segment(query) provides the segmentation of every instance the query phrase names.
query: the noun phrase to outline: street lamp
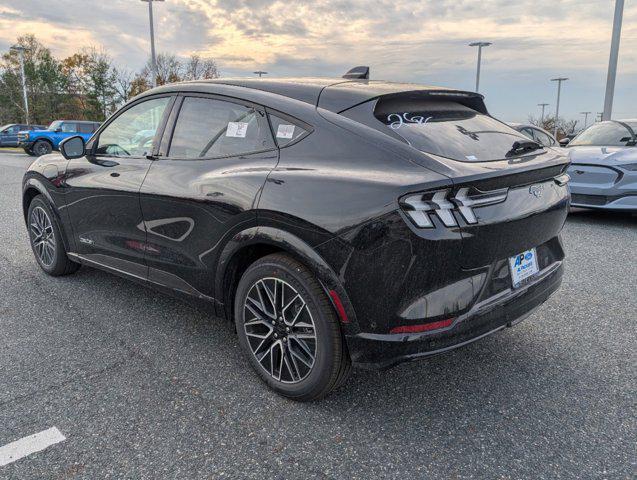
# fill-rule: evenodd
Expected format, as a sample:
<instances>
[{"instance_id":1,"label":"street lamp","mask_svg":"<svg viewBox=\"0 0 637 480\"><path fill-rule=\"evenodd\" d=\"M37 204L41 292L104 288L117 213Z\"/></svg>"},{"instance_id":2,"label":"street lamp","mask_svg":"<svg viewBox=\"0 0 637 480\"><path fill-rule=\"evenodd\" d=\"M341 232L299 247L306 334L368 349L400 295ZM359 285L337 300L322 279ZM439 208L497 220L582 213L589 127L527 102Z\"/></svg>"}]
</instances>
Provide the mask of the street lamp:
<instances>
[{"instance_id":1,"label":"street lamp","mask_svg":"<svg viewBox=\"0 0 637 480\"><path fill-rule=\"evenodd\" d=\"M542 108L541 119L541 125L543 126L544 123L545 107L549 105L548 103L539 103L541 104L536 104Z\"/></svg>"},{"instance_id":2,"label":"street lamp","mask_svg":"<svg viewBox=\"0 0 637 480\"><path fill-rule=\"evenodd\" d=\"M153 88L157 86L157 68L155 48L154 35L154 30L153 11L152 6L153 2L163 1L165 0L142 0L140 1L148 3L149 11L150 32L151 52L152 83Z\"/></svg>"},{"instance_id":3,"label":"street lamp","mask_svg":"<svg viewBox=\"0 0 637 480\"><path fill-rule=\"evenodd\" d=\"M557 138L558 123L559 117L560 96L561 94L561 86L562 82L566 81L569 79L565 77L559 77L550 80L553 81L558 82L557 100L556 105L556 109L554 129L554 137Z\"/></svg>"},{"instance_id":4,"label":"street lamp","mask_svg":"<svg viewBox=\"0 0 637 480\"><path fill-rule=\"evenodd\" d=\"M492 42L474 42L469 44L469 46L474 47L478 47L477 71L476 76L476 86L475 91L478 92L479 90L480 77L482 48L492 45Z\"/></svg>"},{"instance_id":5,"label":"street lamp","mask_svg":"<svg viewBox=\"0 0 637 480\"><path fill-rule=\"evenodd\" d=\"M592 113L593 112L587 111L585 112L580 112L580 114L585 115L585 119L584 128L588 127L587 126L587 121L588 115Z\"/></svg>"},{"instance_id":6,"label":"street lamp","mask_svg":"<svg viewBox=\"0 0 637 480\"><path fill-rule=\"evenodd\" d=\"M257 71L252 72L260 77L258 78L261 78L263 74L264 75L268 74L268 72L259 70Z\"/></svg>"},{"instance_id":7,"label":"street lamp","mask_svg":"<svg viewBox=\"0 0 637 480\"><path fill-rule=\"evenodd\" d=\"M10 46L10 50L18 53L20 60L21 76L23 93L23 97L25 113L25 122L28 126L29 122L29 110L27 93L25 72L24 63L24 54L27 50L25 46L15 45L11 47Z\"/></svg>"},{"instance_id":8,"label":"street lamp","mask_svg":"<svg viewBox=\"0 0 637 480\"><path fill-rule=\"evenodd\" d=\"M624 0L616 0L615 7L613 27L612 37L606 88L603 115L602 120L611 120L613 102L617 67L623 14L624 4Z\"/></svg>"}]
</instances>

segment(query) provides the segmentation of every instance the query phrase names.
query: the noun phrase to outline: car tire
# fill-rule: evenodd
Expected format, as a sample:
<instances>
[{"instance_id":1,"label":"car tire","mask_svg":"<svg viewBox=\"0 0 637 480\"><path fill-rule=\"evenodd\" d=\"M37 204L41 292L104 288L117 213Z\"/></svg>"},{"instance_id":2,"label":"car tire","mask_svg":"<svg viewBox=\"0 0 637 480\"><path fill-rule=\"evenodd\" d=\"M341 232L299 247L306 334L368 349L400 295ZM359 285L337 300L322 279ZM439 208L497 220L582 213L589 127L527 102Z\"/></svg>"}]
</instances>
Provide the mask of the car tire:
<instances>
[{"instance_id":1,"label":"car tire","mask_svg":"<svg viewBox=\"0 0 637 480\"><path fill-rule=\"evenodd\" d=\"M36 156L36 155L31 149L27 148L23 148L24 152L30 156Z\"/></svg>"},{"instance_id":2,"label":"car tire","mask_svg":"<svg viewBox=\"0 0 637 480\"><path fill-rule=\"evenodd\" d=\"M322 398L344 383L351 370L351 362L335 311L323 288L311 271L302 264L286 254L272 254L258 260L247 269L241 278L236 291L234 307L236 329L240 345L253 368L267 385L281 395L299 401L310 401Z\"/></svg>"},{"instance_id":3,"label":"car tire","mask_svg":"<svg viewBox=\"0 0 637 480\"><path fill-rule=\"evenodd\" d=\"M38 140L33 144L32 150L35 156L40 156L52 153L53 148L52 145L48 141L42 140Z\"/></svg>"},{"instance_id":4,"label":"car tire","mask_svg":"<svg viewBox=\"0 0 637 480\"><path fill-rule=\"evenodd\" d=\"M57 220L50 207L42 195L37 195L30 203L27 215L27 220L30 242L36 260L44 272L52 276L59 276L71 274L77 271L81 265L69 259Z\"/></svg>"}]
</instances>

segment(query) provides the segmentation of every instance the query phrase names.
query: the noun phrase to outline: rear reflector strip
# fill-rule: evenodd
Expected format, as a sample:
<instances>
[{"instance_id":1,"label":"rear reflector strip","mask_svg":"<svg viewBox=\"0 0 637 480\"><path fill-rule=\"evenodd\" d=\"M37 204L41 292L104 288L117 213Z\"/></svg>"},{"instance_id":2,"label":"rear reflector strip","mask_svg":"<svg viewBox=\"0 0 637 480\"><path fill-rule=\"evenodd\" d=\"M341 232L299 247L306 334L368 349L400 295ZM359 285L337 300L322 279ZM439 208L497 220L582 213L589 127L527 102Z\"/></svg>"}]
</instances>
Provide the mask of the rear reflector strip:
<instances>
[{"instance_id":1,"label":"rear reflector strip","mask_svg":"<svg viewBox=\"0 0 637 480\"><path fill-rule=\"evenodd\" d=\"M418 333L422 332L435 330L444 328L450 326L453 322L453 318L439 321L425 324L413 325L400 326L392 328L390 331L391 334L406 333Z\"/></svg>"},{"instance_id":2,"label":"rear reflector strip","mask_svg":"<svg viewBox=\"0 0 637 480\"><path fill-rule=\"evenodd\" d=\"M335 308L342 323L350 323L341 300L338 294L335 290L330 290L329 293Z\"/></svg>"}]
</instances>

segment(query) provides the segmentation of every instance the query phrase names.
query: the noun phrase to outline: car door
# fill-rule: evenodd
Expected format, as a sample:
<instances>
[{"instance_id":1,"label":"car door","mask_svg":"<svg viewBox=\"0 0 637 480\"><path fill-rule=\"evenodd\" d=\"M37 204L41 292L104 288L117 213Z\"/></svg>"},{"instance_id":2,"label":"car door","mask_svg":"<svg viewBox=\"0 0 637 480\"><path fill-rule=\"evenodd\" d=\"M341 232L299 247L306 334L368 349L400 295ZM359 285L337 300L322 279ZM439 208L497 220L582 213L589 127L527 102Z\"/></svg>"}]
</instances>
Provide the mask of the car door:
<instances>
[{"instance_id":1,"label":"car door","mask_svg":"<svg viewBox=\"0 0 637 480\"><path fill-rule=\"evenodd\" d=\"M148 273L144 261L144 252L146 237L139 200L139 190L152 162L152 154L156 152L161 132L175 96L161 95L143 99L128 106L108 122L87 145L88 155L68 162L66 177L66 208L73 231L75 253L88 261L145 279ZM132 143L138 132L143 130L153 133L141 142Z\"/></svg>"},{"instance_id":2,"label":"car door","mask_svg":"<svg viewBox=\"0 0 637 480\"><path fill-rule=\"evenodd\" d=\"M18 140L18 133L21 129L21 125L14 125L2 131L1 145L9 147L17 146Z\"/></svg>"},{"instance_id":3,"label":"car door","mask_svg":"<svg viewBox=\"0 0 637 480\"><path fill-rule=\"evenodd\" d=\"M255 206L258 194L271 170L277 165L278 154L264 109L241 101L207 95L188 95L180 97L177 102L162 141L159 159L152 164L141 190L141 205L147 234L146 259L149 269L149 280L159 285L203 299L212 299L214 286L213 275L218 253L217 245L237 232L256 224Z\"/></svg>"}]
</instances>

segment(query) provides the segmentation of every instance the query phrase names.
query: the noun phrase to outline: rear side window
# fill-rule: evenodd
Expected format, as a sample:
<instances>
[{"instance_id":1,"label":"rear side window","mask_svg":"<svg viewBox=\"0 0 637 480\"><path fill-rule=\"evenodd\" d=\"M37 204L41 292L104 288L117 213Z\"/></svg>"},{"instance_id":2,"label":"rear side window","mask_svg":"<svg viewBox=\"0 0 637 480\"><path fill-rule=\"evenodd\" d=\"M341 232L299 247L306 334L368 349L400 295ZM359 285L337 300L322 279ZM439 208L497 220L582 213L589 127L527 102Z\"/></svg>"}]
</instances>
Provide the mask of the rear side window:
<instances>
[{"instance_id":1,"label":"rear side window","mask_svg":"<svg viewBox=\"0 0 637 480\"><path fill-rule=\"evenodd\" d=\"M306 129L300 126L295 122L285 119L275 114L270 113L269 116L274 136L278 146L283 147L298 140L309 132Z\"/></svg>"},{"instance_id":2,"label":"rear side window","mask_svg":"<svg viewBox=\"0 0 637 480\"><path fill-rule=\"evenodd\" d=\"M374 116L406 141L413 147L421 151L460 161L469 162L499 160L515 155L512 151L515 141L529 141L521 133L487 115L478 112L457 102L444 100L412 99L379 100L374 112Z\"/></svg>"},{"instance_id":3,"label":"rear side window","mask_svg":"<svg viewBox=\"0 0 637 480\"><path fill-rule=\"evenodd\" d=\"M175 127L169 150L169 157L186 158L209 158L239 155L275 148L262 112L250 107L239 104L209 98L187 97L183 101Z\"/></svg>"},{"instance_id":4,"label":"rear side window","mask_svg":"<svg viewBox=\"0 0 637 480\"><path fill-rule=\"evenodd\" d=\"M92 124L78 124L78 132L83 133L92 133L94 132L94 128Z\"/></svg>"}]
</instances>

